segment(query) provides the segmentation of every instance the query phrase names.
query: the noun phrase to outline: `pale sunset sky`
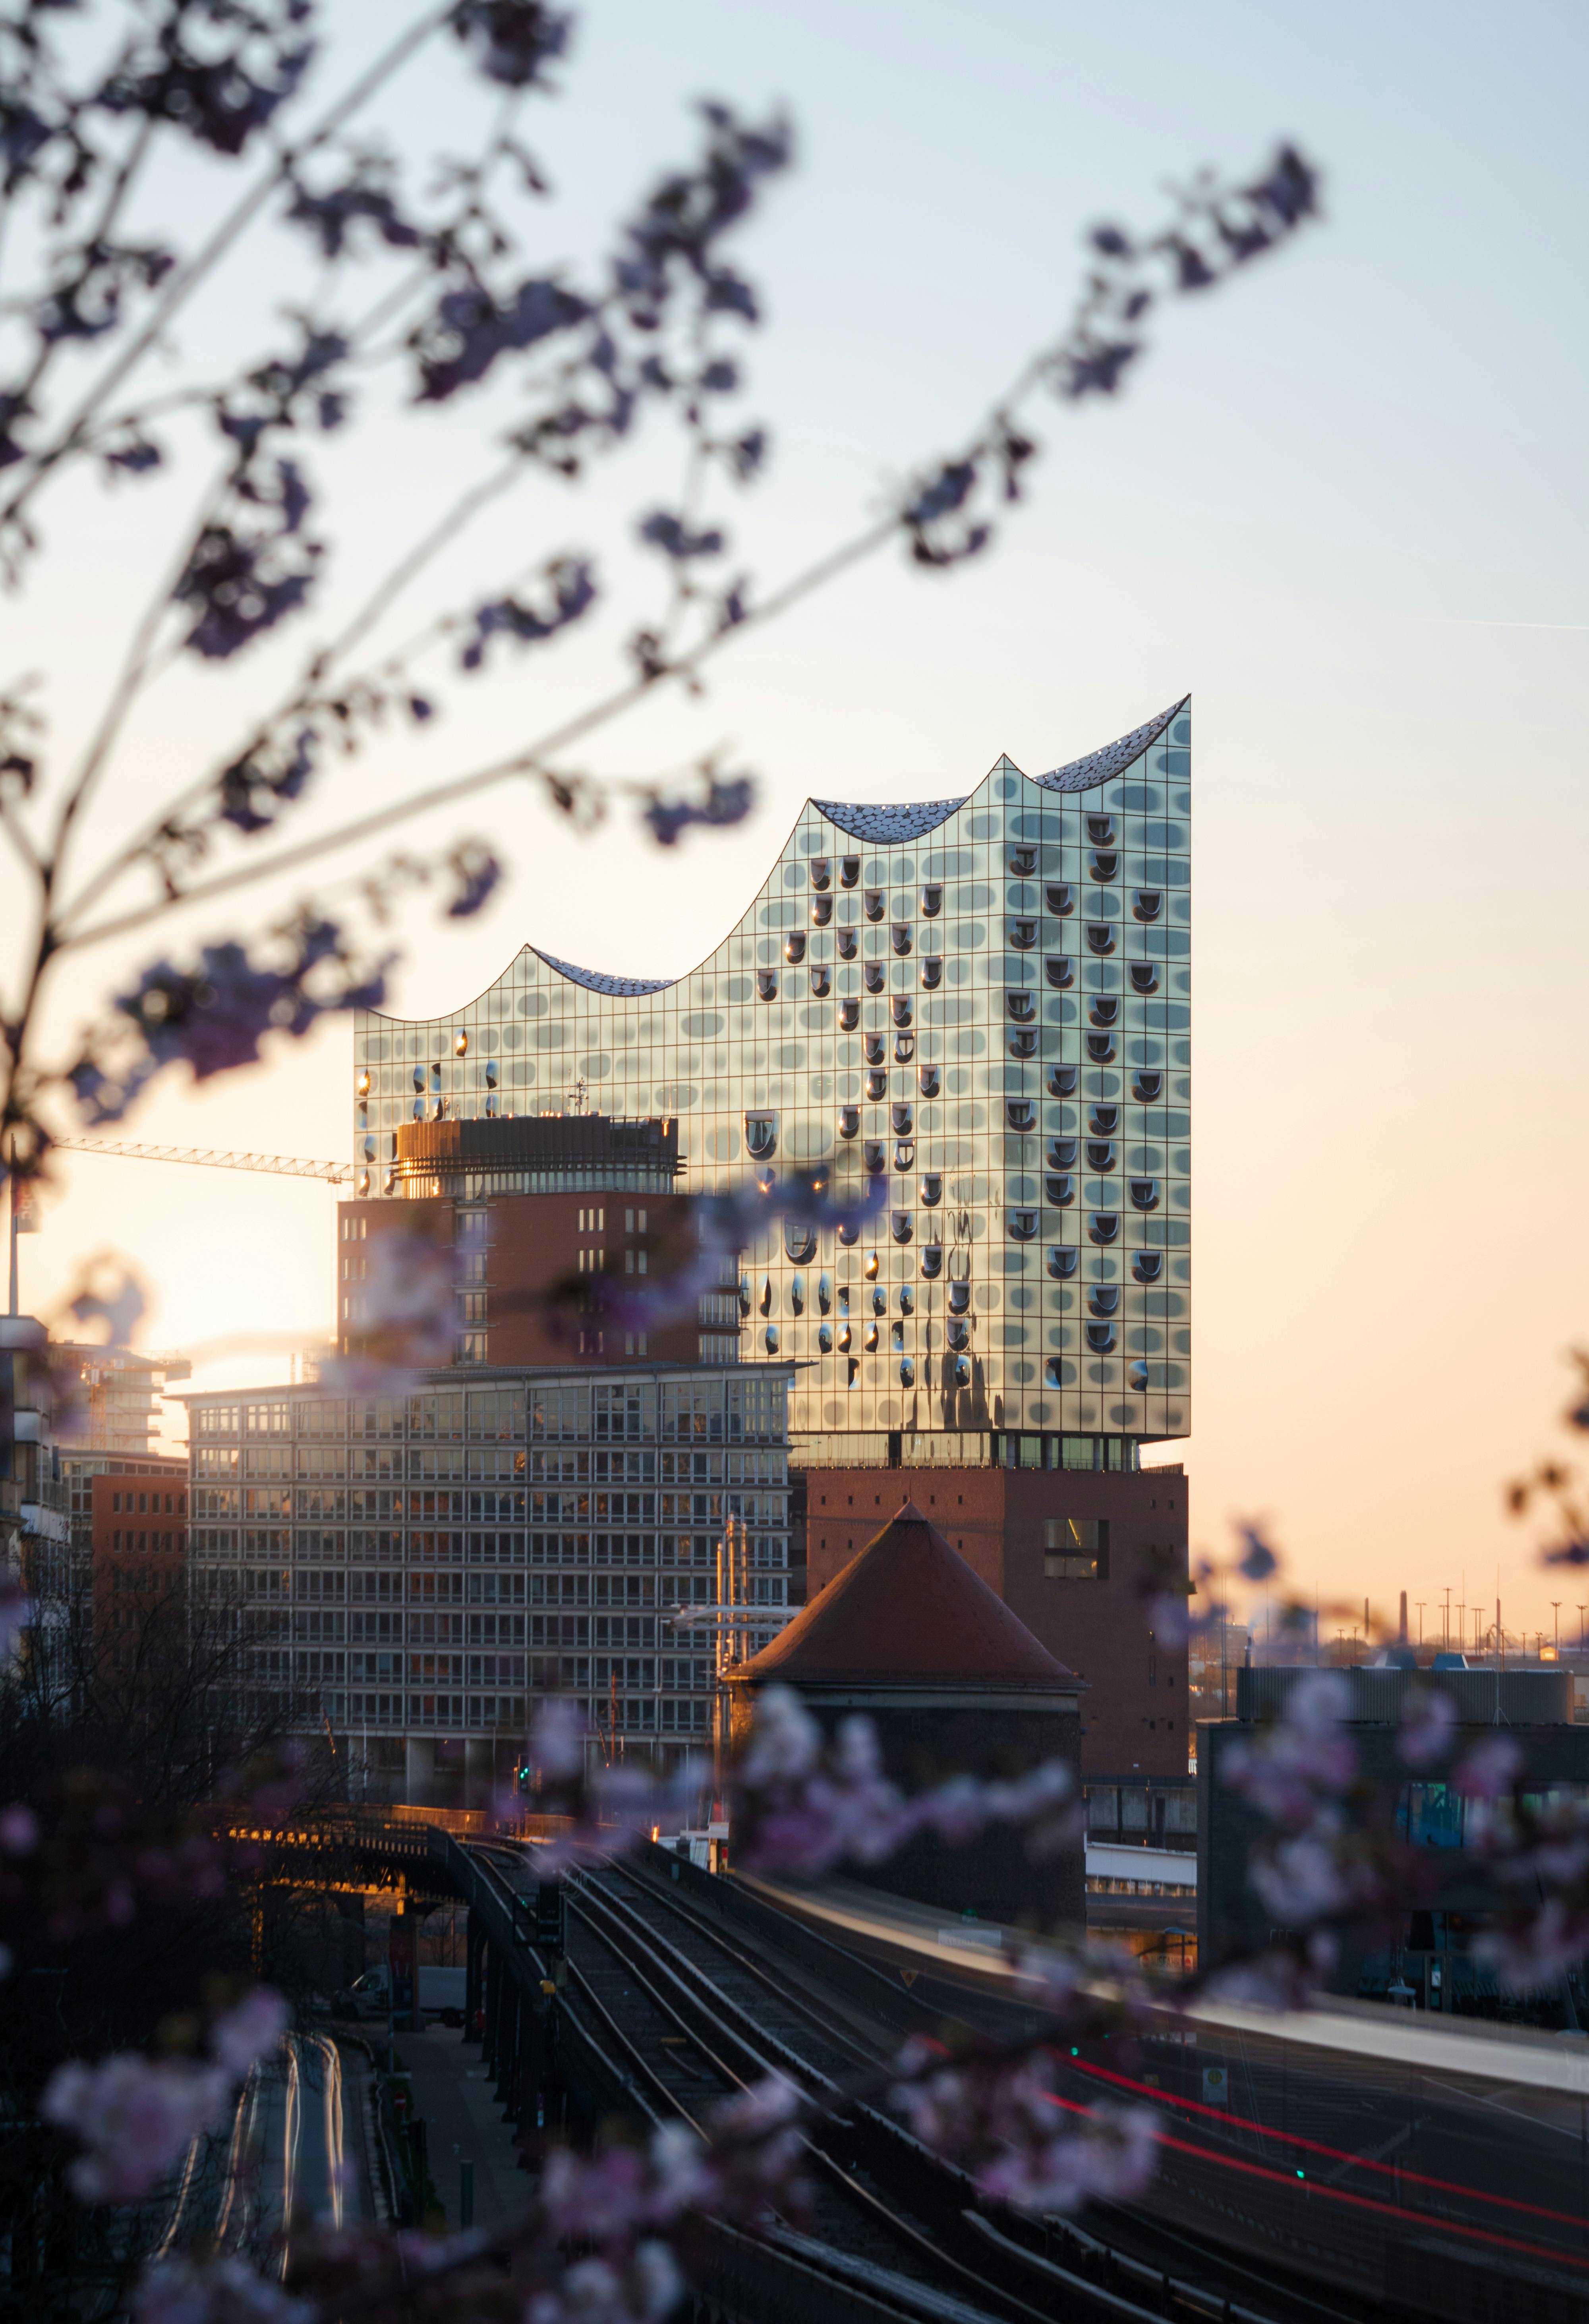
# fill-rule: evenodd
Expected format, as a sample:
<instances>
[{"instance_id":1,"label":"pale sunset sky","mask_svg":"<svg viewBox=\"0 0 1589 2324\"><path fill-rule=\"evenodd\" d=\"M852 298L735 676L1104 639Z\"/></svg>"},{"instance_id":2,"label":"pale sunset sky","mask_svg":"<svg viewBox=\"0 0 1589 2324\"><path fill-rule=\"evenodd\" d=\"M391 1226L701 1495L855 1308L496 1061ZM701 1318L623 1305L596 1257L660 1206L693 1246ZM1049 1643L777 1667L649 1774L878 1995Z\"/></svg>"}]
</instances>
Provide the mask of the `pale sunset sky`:
<instances>
[{"instance_id":1,"label":"pale sunset sky","mask_svg":"<svg viewBox=\"0 0 1589 2324\"><path fill-rule=\"evenodd\" d=\"M771 428L768 479L726 509L738 563L768 586L865 519L881 486L958 438L1070 306L1088 222L1160 217L1167 184L1207 161L1239 174L1290 135L1325 171L1326 221L1219 295L1166 312L1133 384L1113 406L1036 413L1045 456L993 553L949 578L921 575L892 551L722 659L703 699L659 701L594 738L578 764L646 778L722 744L761 784L753 821L661 853L621 817L583 837L515 786L417 825L399 843L425 856L461 831L492 837L512 875L477 921L439 924L434 899L403 909L395 1008L430 1015L473 996L523 942L614 973L679 974L736 918L807 794L892 801L965 791L1002 751L1034 773L1106 742L1189 690L1194 697L1194 1325L1193 1546L1224 1552L1233 1518L1261 1517L1303 1590L1378 1603L1504 1597L1508 1623L1577 1637L1578 1613L1501 1506L1501 1481L1559 1442L1567 1348L1588 1338L1585 674L1585 14L1566 5L1257 6L808 0L773 11L708 0L603 0L583 10L562 95L525 122L558 195L531 221L552 258L590 262L608 220L689 143L695 97L790 107L801 159L735 249L766 295L742 410ZM203 1385L274 1381L332 1326L334 1193L321 1185L65 1155L22 1261L23 1306L48 1312L88 1251L117 1249L149 1281L143 1343L192 1352ZM603 686L656 583L624 550L636 512L677 491L678 457L659 432L579 491L534 484L454 580L587 544L612 568L612 611L567 653L516 661L477 696L454 688L430 737L381 746L328 781L305 831L518 743ZM44 670L54 738L80 738L161 544L166 502L93 489L51 510L49 583L6 608L4 671ZM339 1023L199 1091L168 1073L115 1137L341 1159L351 1150L351 1038ZM366 438L340 454L338 553L361 571L414 509L443 504L486 460L507 409L485 400L434 425L375 412ZM91 845L240 723L226 670L175 674L137 724ZM309 890L297 879L83 957L57 988L58 1039L152 957L254 927ZM414 74L382 114L393 138L445 141L455 81ZM335 78L392 12L343 0ZM252 281L218 302L214 327L253 346L260 330Z\"/></svg>"}]
</instances>

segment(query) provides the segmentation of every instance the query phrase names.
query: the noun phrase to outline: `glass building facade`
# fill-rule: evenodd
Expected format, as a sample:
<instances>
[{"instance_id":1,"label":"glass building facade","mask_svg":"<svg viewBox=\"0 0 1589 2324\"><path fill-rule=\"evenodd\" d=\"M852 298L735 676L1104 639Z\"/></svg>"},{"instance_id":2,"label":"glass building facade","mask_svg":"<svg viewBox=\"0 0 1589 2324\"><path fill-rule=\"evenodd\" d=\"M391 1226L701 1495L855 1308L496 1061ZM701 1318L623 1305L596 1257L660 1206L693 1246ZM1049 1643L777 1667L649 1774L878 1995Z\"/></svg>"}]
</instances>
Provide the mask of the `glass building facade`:
<instances>
[{"instance_id":1,"label":"glass building facade","mask_svg":"<svg viewBox=\"0 0 1589 2324\"><path fill-rule=\"evenodd\" d=\"M1190 1430L1189 704L1185 700L1112 745L1034 779L1002 757L966 796L903 807L808 801L760 892L706 961L679 980L630 980L573 965L526 945L491 988L463 1009L424 1022L361 1013L355 1026L354 1156L360 1194L400 1196L396 1133L403 1122L578 1111L676 1120L684 1193L826 1165L838 1191L882 1181L883 1205L853 1245L777 1221L743 1259L743 1360L796 1363L789 1424L805 1462L982 1462L992 1455L1049 1466L1133 1465L1136 1445Z\"/></svg>"}]
</instances>

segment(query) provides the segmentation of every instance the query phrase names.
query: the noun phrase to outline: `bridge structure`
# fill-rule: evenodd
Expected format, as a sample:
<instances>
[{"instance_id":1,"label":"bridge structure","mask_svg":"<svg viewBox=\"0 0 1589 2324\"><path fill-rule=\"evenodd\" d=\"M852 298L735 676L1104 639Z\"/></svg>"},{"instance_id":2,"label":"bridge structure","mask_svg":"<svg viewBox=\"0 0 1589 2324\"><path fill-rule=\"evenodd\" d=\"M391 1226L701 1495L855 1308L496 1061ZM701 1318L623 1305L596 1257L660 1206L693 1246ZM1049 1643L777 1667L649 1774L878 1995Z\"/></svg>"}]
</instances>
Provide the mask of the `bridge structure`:
<instances>
[{"instance_id":1,"label":"bridge structure","mask_svg":"<svg viewBox=\"0 0 1589 2324\"><path fill-rule=\"evenodd\" d=\"M272 1878L395 1896L411 1912L455 1896L468 1905L466 2041L478 2040L496 2098L532 2168L540 2134L585 2137L618 2115L642 2133L671 2119L704 2128L716 2104L777 2072L820 2103L803 2129L809 2204L802 2218L707 2223L698 2253L690 2324L1131 2324L1165 2316L1215 2324L1499 2323L1525 2282L1530 2324L1575 2324L1589 2309L1589 2060L1545 2043L1418 2031L1390 2013L1314 2028L1275 2013L1238 2028L1229 2009L1193 2026L1170 2006L1131 2044L1094 2042L1055 2062L1057 2103L1148 2102L1160 2116L1160 2168L1145 2201L1035 2219L980 2193L964 2172L933 2155L859 2085L878 2086L908 2035L1014 2034L1031 2021L996 1955L961 1961L941 1931L902 1926L882 1897L844 1907L709 1874L654 1844L544 1879L535 1840L365 1816L250 1833L269 1849ZM1506 2100L1505 2147L1493 2141L1493 2106Z\"/></svg>"}]
</instances>

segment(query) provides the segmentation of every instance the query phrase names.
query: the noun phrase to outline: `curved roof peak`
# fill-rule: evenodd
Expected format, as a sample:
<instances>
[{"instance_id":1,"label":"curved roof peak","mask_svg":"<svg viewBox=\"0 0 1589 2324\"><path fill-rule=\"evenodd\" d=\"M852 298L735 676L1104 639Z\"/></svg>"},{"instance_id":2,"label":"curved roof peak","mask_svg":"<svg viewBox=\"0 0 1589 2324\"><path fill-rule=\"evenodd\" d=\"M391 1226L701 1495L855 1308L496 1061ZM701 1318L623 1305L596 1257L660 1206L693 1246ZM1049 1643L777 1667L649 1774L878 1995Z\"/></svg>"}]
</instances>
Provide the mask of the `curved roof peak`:
<instances>
[{"instance_id":1,"label":"curved roof peak","mask_svg":"<svg viewBox=\"0 0 1589 2324\"><path fill-rule=\"evenodd\" d=\"M969 793L947 799L908 804L858 805L817 798L810 802L827 819L855 838L889 844L912 841L935 828L963 805Z\"/></svg>"},{"instance_id":2,"label":"curved roof peak","mask_svg":"<svg viewBox=\"0 0 1589 2324\"><path fill-rule=\"evenodd\" d=\"M614 976L581 968L560 960L538 947L531 946L537 957L559 974L588 990L616 997L637 997L667 989L680 980L675 978L649 980Z\"/></svg>"},{"instance_id":3,"label":"curved roof peak","mask_svg":"<svg viewBox=\"0 0 1589 2324\"><path fill-rule=\"evenodd\" d=\"M1120 772L1159 738L1173 719L1189 705L1188 694L1155 718L1101 749L1035 779L1040 787L1059 791L1075 791L1091 788Z\"/></svg>"}]
</instances>

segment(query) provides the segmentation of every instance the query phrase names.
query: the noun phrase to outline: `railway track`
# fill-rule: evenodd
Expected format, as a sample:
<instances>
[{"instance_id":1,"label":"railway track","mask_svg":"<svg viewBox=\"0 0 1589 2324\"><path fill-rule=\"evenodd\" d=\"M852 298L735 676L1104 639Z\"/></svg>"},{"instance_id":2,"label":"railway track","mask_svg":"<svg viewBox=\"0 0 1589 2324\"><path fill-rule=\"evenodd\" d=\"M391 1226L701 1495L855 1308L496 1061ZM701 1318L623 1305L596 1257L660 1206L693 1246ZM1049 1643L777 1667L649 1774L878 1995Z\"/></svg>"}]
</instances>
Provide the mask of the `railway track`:
<instances>
[{"instance_id":1,"label":"railway track","mask_svg":"<svg viewBox=\"0 0 1589 2324\"><path fill-rule=\"evenodd\" d=\"M758 2316L841 2316L1099 2319L1178 2317L1216 2324L1360 2324L1362 2314L1242 2267L1207 2266L1188 2238L1163 2237L1150 2258L1063 2222L1034 2223L1012 2213L988 2216L967 2177L927 2151L888 2115L864 2104L842 2107L841 2085L897 2052L900 2027L831 1988L797 1962L771 1958L732 1924L719 1925L668 1885L629 1868L607 1867L570 1883L569 1990L563 1998L607 2060L611 2082L654 2121L674 2116L698 2125L716 2102L776 2070L838 2111L818 2118L807 2139L811 2210L800 2226L781 2222L738 2244L800 2271L802 2281L770 2308L762 2284L747 2310Z\"/></svg>"}]
</instances>

